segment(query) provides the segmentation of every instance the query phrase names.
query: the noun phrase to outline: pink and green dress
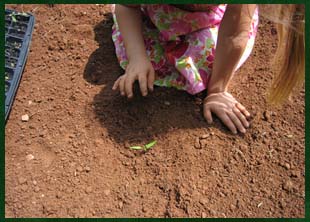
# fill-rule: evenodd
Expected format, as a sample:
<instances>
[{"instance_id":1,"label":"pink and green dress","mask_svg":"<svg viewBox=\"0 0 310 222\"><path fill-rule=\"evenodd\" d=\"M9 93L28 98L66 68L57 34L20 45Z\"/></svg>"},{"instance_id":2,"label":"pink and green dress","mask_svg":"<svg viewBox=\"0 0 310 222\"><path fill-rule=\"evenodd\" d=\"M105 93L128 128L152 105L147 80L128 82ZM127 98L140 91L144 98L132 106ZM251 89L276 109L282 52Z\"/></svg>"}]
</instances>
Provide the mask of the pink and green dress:
<instances>
[{"instance_id":1,"label":"pink and green dress","mask_svg":"<svg viewBox=\"0 0 310 222\"><path fill-rule=\"evenodd\" d=\"M215 50L219 27L227 5L210 5L206 11L201 12L197 12L186 11L168 4L147 4L140 7L144 15L143 22L143 32L147 53L156 73L156 79L154 84L158 86L173 87L181 90L185 90L191 94L196 94L206 89L212 72L212 67L216 50ZM119 30L115 14L113 14L114 21L112 37L115 45L116 54L122 68L125 69L128 62L121 33ZM238 64L237 69L244 63L249 56L253 48L258 24L258 14L257 9L253 16L247 46Z\"/></svg>"}]
</instances>

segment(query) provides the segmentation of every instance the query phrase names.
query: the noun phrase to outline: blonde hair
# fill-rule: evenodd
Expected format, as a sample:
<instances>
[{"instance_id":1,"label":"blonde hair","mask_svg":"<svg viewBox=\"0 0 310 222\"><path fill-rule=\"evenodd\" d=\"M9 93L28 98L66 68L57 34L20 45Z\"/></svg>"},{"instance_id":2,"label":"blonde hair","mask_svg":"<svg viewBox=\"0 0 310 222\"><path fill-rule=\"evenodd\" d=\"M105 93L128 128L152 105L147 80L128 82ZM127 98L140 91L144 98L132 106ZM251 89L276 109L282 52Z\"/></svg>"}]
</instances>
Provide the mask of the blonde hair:
<instances>
[{"instance_id":1,"label":"blonde hair","mask_svg":"<svg viewBox=\"0 0 310 222\"><path fill-rule=\"evenodd\" d=\"M269 6L272 14L269 14L267 9L261 14L277 24L278 42L278 46L273 62L273 66L275 69L276 75L268 95L268 102L275 104L281 104L289 97L294 87L299 85L304 81L305 65L305 40L304 29L305 23L304 16L305 14L304 9L304 5L287 4Z\"/></svg>"}]
</instances>

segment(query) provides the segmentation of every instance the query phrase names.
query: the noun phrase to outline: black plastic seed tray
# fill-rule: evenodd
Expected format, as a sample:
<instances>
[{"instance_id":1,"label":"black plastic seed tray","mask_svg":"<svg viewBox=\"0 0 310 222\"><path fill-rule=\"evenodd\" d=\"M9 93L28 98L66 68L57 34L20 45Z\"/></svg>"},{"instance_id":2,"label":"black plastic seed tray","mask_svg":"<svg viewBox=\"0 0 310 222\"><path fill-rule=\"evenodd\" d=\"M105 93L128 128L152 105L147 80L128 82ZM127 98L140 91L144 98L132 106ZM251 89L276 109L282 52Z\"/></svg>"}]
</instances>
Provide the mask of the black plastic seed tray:
<instances>
[{"instance_id":1,"label":"black plastic seed tray","mask_svg":"<svg viewBox=\"0 0 310 222\"><path fill-rule=\"evenodd\" d=\"M22 74L25 65L29 50L30 43L34 26L34 22L35 20L33 15L29 13L23 13L7 9L6 8L5 13L5 120L7 120L8 115L12 106L16 93Z\"/></svg>"}]
</instances>

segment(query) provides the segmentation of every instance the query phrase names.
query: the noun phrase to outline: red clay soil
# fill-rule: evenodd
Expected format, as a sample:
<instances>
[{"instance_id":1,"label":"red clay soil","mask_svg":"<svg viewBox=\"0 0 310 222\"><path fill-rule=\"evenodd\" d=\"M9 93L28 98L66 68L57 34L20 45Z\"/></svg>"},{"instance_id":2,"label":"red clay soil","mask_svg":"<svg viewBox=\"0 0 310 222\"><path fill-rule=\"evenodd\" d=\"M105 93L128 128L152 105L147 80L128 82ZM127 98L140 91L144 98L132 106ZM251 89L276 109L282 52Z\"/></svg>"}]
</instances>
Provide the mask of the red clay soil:
<instances>
[{"instance_id":1,"label":"red clay soil","mask_svg":"<svg viewBox=\"0 0 310 222\"><path fill-rule=\"evenodd\" d=\"M208 125L202 115L202 99L204 95L192 96L184 92L165 88L158 88L146 98L138 95L130 102L111 89L113 83L122 72L117 62L111 37L111 15L109 5L6 5L7 8L33 12L36 22L30 52L21 83L6 128L6 164L5 217L236 217L305 217L305 183L304 88L295 91L289 101L279 108L269 106L266 102L266 90L270 86L273 75L269 62L273 57L276 46L276 30L274 24L262 19L254 51L250 58L236 75L230 88L232 93L249 109L253 116L250 128L245 135L232 135L217 119L213 125ZM130 150L129 146L145 144L155 139L158 143L147 152ZM22 122L21 117L27 113L30 118L28 122Z\"/></svg>"}]
</instances>

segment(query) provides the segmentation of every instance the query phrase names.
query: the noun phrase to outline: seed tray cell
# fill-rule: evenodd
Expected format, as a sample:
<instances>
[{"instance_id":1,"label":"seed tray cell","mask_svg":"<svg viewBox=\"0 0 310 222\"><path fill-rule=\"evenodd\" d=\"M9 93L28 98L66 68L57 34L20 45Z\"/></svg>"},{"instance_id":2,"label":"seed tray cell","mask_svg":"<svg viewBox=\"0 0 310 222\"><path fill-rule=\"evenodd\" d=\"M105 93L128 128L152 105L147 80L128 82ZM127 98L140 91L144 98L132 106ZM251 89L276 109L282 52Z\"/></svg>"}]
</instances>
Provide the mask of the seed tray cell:
<instances>
[{"instance_id":1,"label":"seed tray cell","mask_svg":"<svg viewBox=\"0 0 310 222\"><path fill-rule=\"evenodd\" d=\"M27 24L25 24L17 21L15 22L10 23L12 24L12 28L16 29L18 31L26 32L28 27Z\"/></svg>"},{"instance_id":2,"label":"seed tray cell","mask_svg":"<svg viewBox=\"0 0 310 222\"><path fill-rule=\"evenodd\" d=\"M11 81L13 79L14 71L14 70L9 68L5 68L5 81Z\"/></svg>"},{"instance_id":3,"label":"seed tray cell","mask_svg":"<svg viewBox=\"0 0 310 222\"><path fill-rule=\"evenodd\" d=\"M6 46L5 49L5 56L10 57L18 58L20 54L20 50L18 49Z\"/></svg>"},{"instance_id":4,"label":"seed tray cell","mask_svg":"<svg viewBox=\"0 0 310 222\"><path fill-rule=\"evenodd\" d=\"M9 32L9 34L15 37L22 38L24 37L25 33L24 31L20 31L15 29L10 29Z\"/></svg>"},{"instance_id":5,"label":"seed tray cell","mask_svg":"<svg viewBox=\"0 0 310 222\"><path fill-rule=\"evenodd\" d=\"M8 28L10 26L11 22L11 20L9 20L5 19L5 27Z\"/></svg>"},{"instance_id":6,"label":"seed tray cell","mask_svg":"<svg viewBox=\"0 0 310 222\"><path fill-rule=\"evenodd\" d=\"M23 39L18 38L10 36L6 38L6 45L9 47L18 49L22 48L23 43Z\"/></svg>"},{"instance_id":7,"label":"seed tray cell","mask_svg":"<svg viewBox=\"0 0 310 222\"><path fill-rule=\"evenodd\" d=\"M25 65L29 50L30 43L34 26L34 16L28 13L13 11L15 10L6 9L5 12L5 121L7 119L15 97L17 89L19 85L22 73Z\"/></svg>"}]
</instances>

